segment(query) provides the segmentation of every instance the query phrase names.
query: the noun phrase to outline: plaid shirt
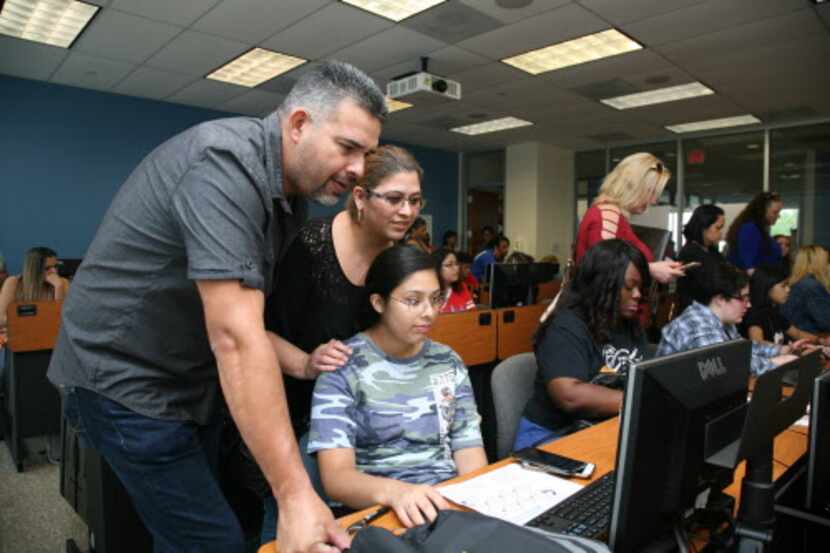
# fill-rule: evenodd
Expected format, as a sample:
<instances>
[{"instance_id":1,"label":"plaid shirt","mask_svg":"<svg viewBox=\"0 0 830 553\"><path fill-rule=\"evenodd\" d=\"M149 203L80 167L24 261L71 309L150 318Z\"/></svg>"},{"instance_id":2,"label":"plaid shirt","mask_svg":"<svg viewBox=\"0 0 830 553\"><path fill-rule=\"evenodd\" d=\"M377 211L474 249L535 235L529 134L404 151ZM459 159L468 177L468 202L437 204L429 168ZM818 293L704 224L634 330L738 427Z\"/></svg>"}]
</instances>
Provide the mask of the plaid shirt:
<instances>
[{"instance_id":1,"label":"plaid shirt","mask_svg":"<svg viewBox=\"0 0 830 553\"><path fill-rule=\"evenodd\" d=\"M662 337L656 353L657 357L676 353L741 338L734 324L724 324L708 307L694 301L681 315L662 329ZM780 354L780 347L765 343L753 343L751 357L751 371L754 375L758 375L772 368L773 364L771 358Z\"/></svg>"}]
</instances>

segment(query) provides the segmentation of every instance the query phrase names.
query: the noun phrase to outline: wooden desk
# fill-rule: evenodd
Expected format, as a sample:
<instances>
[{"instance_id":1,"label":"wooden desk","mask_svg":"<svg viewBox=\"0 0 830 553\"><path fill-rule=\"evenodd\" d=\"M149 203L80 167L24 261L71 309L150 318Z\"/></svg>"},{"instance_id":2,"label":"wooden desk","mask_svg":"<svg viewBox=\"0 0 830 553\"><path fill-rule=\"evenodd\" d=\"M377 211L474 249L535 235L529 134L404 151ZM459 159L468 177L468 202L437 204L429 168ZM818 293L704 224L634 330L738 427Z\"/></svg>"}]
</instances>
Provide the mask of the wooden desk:
<instances>
[{"instance_id":1,"label":"wooden desk","mask_svg":"<svg viewBox=\"0 0 830 553\"><path fill-rule=\"evenodd\" d=\"M496 310L498 322L498 359L503 360L520 353L533 351L533 337L539 324L539 319L547 307L547 304L535 304L529 306L506 308Z\"/></svg>"},{"instance_id":2,"label":"wooden desk","mask_svg":"<svg viewBox=\"0 0 830 553\"><path fill-rule=\"evenodd\" d=\"M6 350L6 369L4 373L4 381L6 393L6 403L1 411L4 419L4 435L17 471L21 473L23 466L23 438L58 433L60 429L60 417L61 407L59 392L45 377L60 324L61 301L41 301L37 302L11 303L7 311L7 323L9 339Z\"/></svg>"},{"instance_id":3,"label":"wooden desk","mask_svg":"<svg viewBox=\"0 0 830 553\"><path fill-rule=\"evenodd\" d=\"M596 468L589 482L596 480L615 468L616 452L619 427L619 418L614 418L547 444L541 448L547 451L594 463ZM776 479L808 449L806 435L793 429L788 429L776 438L774 446L774 457L773 478ZM393 512L378 519L373 525L393 530L401 529L403 527ZM508 458L446 483L455 483L469 479L500 467L512 461ZM739 499L741 480L744 474L744 462L736 469L734 483L724 491ZM338 519L338 523L344 528L377 509L373 507ZM258 553L277 553L274 542L261 546Z\"/></svg>"},{"instance_id":4,"label":"wooden desk","mask_svg":"<svg viewBox=\"0 0 830 553\"><path fill-rule=\"evenodd\" d=\"M492 362L497 359L497 328L496 313L490 310L474 310L463 312L442 314L438 316L429 337L433 340L447 345L457 352L468 367Z\"/></svg>"}]
</instances>

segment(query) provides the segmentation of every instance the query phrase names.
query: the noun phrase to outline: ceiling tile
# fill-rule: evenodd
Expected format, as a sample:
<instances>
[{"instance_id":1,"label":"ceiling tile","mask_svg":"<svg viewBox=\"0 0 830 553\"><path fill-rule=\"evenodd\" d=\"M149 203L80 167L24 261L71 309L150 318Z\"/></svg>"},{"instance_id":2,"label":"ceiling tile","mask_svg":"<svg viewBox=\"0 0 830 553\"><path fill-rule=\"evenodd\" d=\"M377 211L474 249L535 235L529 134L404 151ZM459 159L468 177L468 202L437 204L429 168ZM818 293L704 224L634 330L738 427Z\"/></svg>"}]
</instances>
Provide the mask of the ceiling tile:
<instances>
[{"instance_id":1,"label":"ceiling tile","mask_svg":"<svg viewBox=\"0 0 830 553\"><path fill-rule=\"evenodd\" d=\"M617 0L575 0L580 4L604 19L616 25L627 23L672 12L682 8L701 3L707 0L661 0L657 3L653 0L627 0L623 1Z\"/></svg>"},{"instance_id":2,"label":"ceiling tile","mask_svg":"<svg viewBox=\"0 0 830 553\"><path fill-rule=\"evenodd\" d=\"M248 115L262 117L274 111L282 102L284 96L263 90L253 89L229 101L222 105L222 109L226 111Z\"/></svg>"},{"instance_id":3,"label":"ceiling tile","mask_svg":"<svg viewBox=\"0 0 830 553\"><path fill-rule=\"evenodd\" d=\"M527 6L520 8L505 8L499 5L499 0L460 0L460 3L464 4L503 22L508 23L513 23L561 6L569 3L572 0L537 0L529 2Z\"/></svg>"},{"instance_id":4,"label":"ceiling tile","mask_svg":"<svg viewBox=\"0 0 830 553\"><path fill-rule=\"evenodd\" d=\"M193 25L194 29L251 44L257 44L314 12L330 2L330 0L280 0L277 4L272 0L224 0ZM325 40L320 35L316 35L321 40Z\"/></svg>"},{"instance_id":5,"label":"ceiling tile","mask_svg":"<svg viewBox=\"0 0 830 553\"><path fill-rule=\"evenodd\" d=\"M452 79L460 82L462 86L462 96L476 92L501 83L531 79L531 75L500 62L497 62L475 67L471 69L446 75Z\"/></svg>"},{"instance_id":6,"label":"ceiling tile","mask_svg":"<svg viewBox=\"0 0 830 553\"><path fill-rule=\"evenodd\" d=\"M460 42L456 45L493 59L499 59L599 31L609 29L609 24L583 8L575 4L570 4L469 39Z\"/></svg>"},{"instance_id":7,"label":"ceiling tile","mask_svg":"<svg viewBox=\"0 0 830 553\"><path fill-rule=\"evenodd\" d=\"M138 68L115 86L112 91L129 95L155 99L163 99L188 85L201 77L178 73L174 73L143 66Z\"/></svg>"},{"instance_id":8,"label":"ceiling tile","mask_svg":"<svg viewBox=\"0 0 830 553\"><path fill-rule=\"evenodd\" d=\"M113 10L104 10L92 22L72 48L72 50L124 61L141 63L182 31L180 27Z\"/></svg>"},{"instance_id":9,"label":"ceiling tile","mask_svg":"<svg viewBox=\"0 0 830 553\"><path fill-rule=\"evenodd\" d=\"M192 105L213 109L221 110L223 105L233 98L245 94L249 89L239 86L211 80L201 79L187 86L173 95L168 97L167 101Z\"/></svg>"},{"instance_id":10,"label":"ceiling tile","mask_svg":"<svg viewBox=\"0 0 830 553\"><path fill-rule=\"evenodd\" d=\"M272 36L262 43L261 47L309 59L316 59L331 53L336 58L338 50L356 42L363 40L395 24L391 21L339 2L325 7ZM325 40L321 40L321 36L325 36Z\"/></svg>"},{"instance_id":11,"label":"ceiling tile","mask_svg":"<svg viewBox=\"0 0 830 553\"><path fill-rule=\"evenodd\" d=\"M149 66L199 76L204 76L250 49L248 45L211 35L186 30L144 63Z\"/></svg>"},{"instance_id":12,"label":"ceiling tile","mask_svg":"<svg viewBox=\"0 0 830 553\"><path fill-rule=\"evenodd\" d=\"M113 0L110 8L142 16L153 20L166 22L181 26L189 26L221 0L193 0L181 1L159 0Z\"/></svg>"},{"instance_id":13,"label":"ceiling tile","mask_svg":"<svg viewBox=\"0 0 830 553\"><path fill-rule=\"evenodd\" d=\"M573 66L542 74L540 77L562 88L572 89L600 81L605 81L619 78L632 83L639 82L644 84L648 81L669 83L674 77L682 80L683 72L659 54L650 50L644 49Z\"/></svg>"},{"instance_id":14,"label":"ceiling tile","mask_svg":"<svg viewBox=\"0 0 830 553\"><path fill-rule=\"evenodd\" d=\"M67 56L70 51L57 47L5 36L0 36L0 73L28 79L41 80L47 80Z\"/></svg>"},{"instance_id":15,"label":"ceiling tile","mask_svg":"<svg viewBox=\"0 0 830 553\"><path fill-rule=\"evenodd\" d=\"M96 57L77 52L71 52L49 81L73 86L103 90L109 90L119 81L125 77L135 66L129 63Z\"/></svg>"},{"instance_id":16,"label":"ceiling tile","mask_svg":"<svg viewBox=\"0 0 830 553\"><path fill-rule=\"evenodd\" d=\"M505 26L503 22L461 3L446 2L431 9L404 20L401 25L450 44Z\"/></svg>"},{"instance_id":17,"label":"ceiling tile","mask_svg":"<svg viewBox=\"0 0 830 553\"><path fill-rule=\"evenodd\" d=\"M718 0L711 0L704 3L697 4L665 14L621 26L622 30L645 45L651 47L683 40L770 17L784 15L799 9L808 9L804 0L732 0L725 2Z\"/></svg>"},{"instance_id":18,"label":"ceiling tile","mask_svg":"<svg viewBox=\"0 0 830 553\"><path fill-rule=\"evenodd\" d=\"M399 26L395 26L337 52L333 53L331 57L348 62L369 73L393 64L409 60L418 61L420 56L429 55L434 51L444 48L447 44L412 30Z\"/></svg>"}]
</instances>

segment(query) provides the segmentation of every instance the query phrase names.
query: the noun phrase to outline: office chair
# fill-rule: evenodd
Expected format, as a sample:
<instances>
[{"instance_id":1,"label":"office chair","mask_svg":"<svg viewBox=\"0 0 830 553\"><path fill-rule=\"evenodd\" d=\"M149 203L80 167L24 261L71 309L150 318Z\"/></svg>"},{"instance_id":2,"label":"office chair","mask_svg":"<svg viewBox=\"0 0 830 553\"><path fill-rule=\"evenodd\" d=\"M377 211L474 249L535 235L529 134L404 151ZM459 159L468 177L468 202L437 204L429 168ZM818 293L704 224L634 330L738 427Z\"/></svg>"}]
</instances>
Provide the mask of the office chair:
<instances>
[{"instance_id":1,"label":"office chair","mask_svg":"<svg viewBox=\"0 0 830 553\"><path fill-rule=\"evenodd\" d=\"M491 378L491 385L496 421L496 429L497 457L500 459L505 457L511 452L520 417L533 391L533 385L537 369L537 365L534 353L528 352L512 356L498 364L493 371Z\"/></svg>"}]
</instances>

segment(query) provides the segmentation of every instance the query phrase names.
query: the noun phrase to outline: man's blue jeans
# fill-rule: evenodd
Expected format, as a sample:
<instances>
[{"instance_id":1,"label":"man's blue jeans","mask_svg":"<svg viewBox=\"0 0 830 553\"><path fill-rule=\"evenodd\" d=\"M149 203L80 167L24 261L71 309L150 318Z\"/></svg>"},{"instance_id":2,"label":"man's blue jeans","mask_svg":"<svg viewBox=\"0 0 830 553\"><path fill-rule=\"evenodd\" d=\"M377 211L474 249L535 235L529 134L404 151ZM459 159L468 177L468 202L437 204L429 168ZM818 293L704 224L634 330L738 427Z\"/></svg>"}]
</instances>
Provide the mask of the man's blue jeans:
<instances>
[{"instance_id":1,"label":"man's blue jeans","mask_svg":"<svg viewBox=\"0 0 830 553\"><path fill-rule=\"evenodd\" d=\"M219 422L206 426L200 426L192 422L153 419L139 414L94 392L80 388L66 389L65 414L70 424L77 427L83 439L107 461L127 490L137 511L153 537L155 553L172 553L221 552L244 553L245 543L241 527L220 488L217 475L221 426Z\"/></svg>"}]
</instances>

